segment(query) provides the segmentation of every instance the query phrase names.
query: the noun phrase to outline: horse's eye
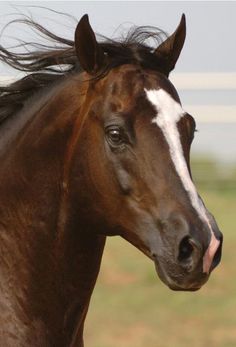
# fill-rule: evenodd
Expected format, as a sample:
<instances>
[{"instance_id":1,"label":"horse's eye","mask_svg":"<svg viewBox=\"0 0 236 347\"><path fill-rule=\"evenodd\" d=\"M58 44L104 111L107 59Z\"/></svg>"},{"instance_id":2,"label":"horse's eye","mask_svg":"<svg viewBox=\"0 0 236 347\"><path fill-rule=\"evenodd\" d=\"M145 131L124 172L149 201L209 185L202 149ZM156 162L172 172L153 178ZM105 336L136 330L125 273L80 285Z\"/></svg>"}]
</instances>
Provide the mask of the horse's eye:
<instances>
[{"instance_id":1,"label":"horse's eye","mask_svg":"<svg viewBox=\"0 0 236 347\"><path fill-rule=\"evenodd\" d=\"M108 129L107 129L106 133L108 140L111 145L115 145L116 146L121 145L124 141L124 137L122 129L121 129L118 127L113 127Z\"/></svg>"},{"instance_id":2,"label":"horse's eye","mask_svg":"<svg viewBox=\"0 0 236 347\"><path fill-rule=\"evenodd\" d=\"M188 131L191 141L193 140L195 131L196 131L196 123L194 119L191 115L187 114L187 127Z\"/></svg>"}]
</instances>

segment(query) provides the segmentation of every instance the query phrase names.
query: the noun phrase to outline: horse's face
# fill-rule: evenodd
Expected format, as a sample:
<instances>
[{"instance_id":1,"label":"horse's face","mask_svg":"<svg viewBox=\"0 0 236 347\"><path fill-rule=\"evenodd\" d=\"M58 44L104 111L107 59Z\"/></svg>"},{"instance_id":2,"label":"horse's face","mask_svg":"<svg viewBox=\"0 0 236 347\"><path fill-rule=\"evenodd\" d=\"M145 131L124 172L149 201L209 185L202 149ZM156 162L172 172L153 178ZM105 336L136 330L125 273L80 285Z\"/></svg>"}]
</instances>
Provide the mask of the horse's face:
<instances>
[{"instance_id":1,"label":"horse's face","mask_svg":"<svg viewBox=\"0 0 236 347\"><path fill-rule=\"evenodd\" d=\"M189 166L189 155L191 143L194 137L195 123L192 117L183 110L176 91L171 83L162 74L142 71L134 67L126 65L112 71L102 84L101 89L102 94L106 96L103 100L97 103L93 110L93 132L96 133L97 143L93 149L93 163L95 158L104 158L103 162L98 163L93 168L94 183L99 194L97 201L106 217L110 234L120 234L154 260L159 275L166 284L173 289L186 289L193 290L199 288L207 279L210 271L216 266L220 259L220 244L221 234L213 218L206 209L197 193L191 178Z\"/></svg>"},{"instance_id":2,"label":"horse's face","mask_svg":"<svg viewBox=\"0 0 236 347\"><path fill-rule=\"evenodd\" d=\"M205 207L192 182L189 163L190 146L194 136L195 126L194 119L182 108L177 92L164 73L160 73L126 64L111 70L106 77L94 83L91 89L93 100L90 106L84 132L86 140L86 151L91 188L93 192L94 208L106 226L105 234L119 234L145 253L149 257L154 260L159 277L173 290L195 290L201 287L207 280L211 271L220 262L222 237L214 219ZM174 60L179 56L175 51Z\"/></svg>"}]
</instances>

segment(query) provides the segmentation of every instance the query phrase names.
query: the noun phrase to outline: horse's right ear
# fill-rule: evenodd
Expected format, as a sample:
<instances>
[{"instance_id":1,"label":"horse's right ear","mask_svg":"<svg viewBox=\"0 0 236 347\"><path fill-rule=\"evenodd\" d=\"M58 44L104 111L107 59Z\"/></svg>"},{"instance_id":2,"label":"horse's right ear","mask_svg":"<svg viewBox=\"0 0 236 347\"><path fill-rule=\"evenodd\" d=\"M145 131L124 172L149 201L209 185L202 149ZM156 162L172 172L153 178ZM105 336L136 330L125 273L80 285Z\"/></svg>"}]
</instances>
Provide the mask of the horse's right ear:
<instances>
[{"instance_id":1,"label":"horse's right ear","mask_svg":"<svg viewBox=\"0 0 236 347\"><path fill-rule=\"evenodd\" d=\"M174 69L176 63L183 47L186 35L186 24L185 15L183 14L179 25L174 33L170 36L156 49L155 53L158 58L159 58L162 72L168 76L170 72Z\"/></svg>"},{"instance_id":2,"label":"horse's right ear","mask_svg":"<svg viewBox=\"0 0 236 347\"><path fill-rule=\"evenodd\" d=\"M104 53L102 49L97 42L95 34L93 30L90 25L88 15L86 14L80 20L75 31L75 50L81 66L84 70L90 74L94 74L103 66L104 62Z\"/></svg>"}]
</instances>

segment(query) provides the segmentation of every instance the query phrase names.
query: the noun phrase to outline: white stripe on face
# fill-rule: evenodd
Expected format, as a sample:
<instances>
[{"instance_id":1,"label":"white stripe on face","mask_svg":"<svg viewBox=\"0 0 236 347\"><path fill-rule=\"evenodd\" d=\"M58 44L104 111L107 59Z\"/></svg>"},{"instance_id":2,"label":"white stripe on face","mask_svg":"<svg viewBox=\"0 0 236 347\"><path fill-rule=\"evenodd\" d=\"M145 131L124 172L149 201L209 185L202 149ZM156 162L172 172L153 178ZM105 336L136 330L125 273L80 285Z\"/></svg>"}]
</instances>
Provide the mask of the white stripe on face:
<instances>
[{"instance_id":1,"label":"white stripe on face","mask_svg":"<svg viewBox=\"0 0 236 347\"><path fill-rule=\"evenodd\" d=\"M148 100L150 101L157 111L157 115L152 119L152 123L156 123L161 130L168 144L171 158L174 165L177 173L184 187L187 192L190 199L192 205L199 215L203 213L202 209L204 209L203 205L199 199L194 185L190 177L186 161L185 160L179 133L177 126L178 121L183 117L185 113L180 104L175 101L167 92L162 89L157 90L145 90L147 95Z\"/></svg>"},{"instance_id":2,"label":"white stripe on face","mask_svg":"<svg viewBox=\"0 0 236 347\"><path fill-rule=\"evenodd\" d=\"M201 219L203 221L207 224L211 232L211 240L210 247L213 241L215 247L218 246L219 241L215 237L204 206L202 202L199 198L195 187L191 179L184 155L179 133L177 126L178 121L185 115L185 111L182 109L181 105L177 102L163 89L153 90L145 90L149 102L155 107L157 114L152 120L161 130L168 144L171 158L177 173L188 195L192 205ZM208 272L210 270L206 264L204 272Z\"/></svg>"}]
</instances>

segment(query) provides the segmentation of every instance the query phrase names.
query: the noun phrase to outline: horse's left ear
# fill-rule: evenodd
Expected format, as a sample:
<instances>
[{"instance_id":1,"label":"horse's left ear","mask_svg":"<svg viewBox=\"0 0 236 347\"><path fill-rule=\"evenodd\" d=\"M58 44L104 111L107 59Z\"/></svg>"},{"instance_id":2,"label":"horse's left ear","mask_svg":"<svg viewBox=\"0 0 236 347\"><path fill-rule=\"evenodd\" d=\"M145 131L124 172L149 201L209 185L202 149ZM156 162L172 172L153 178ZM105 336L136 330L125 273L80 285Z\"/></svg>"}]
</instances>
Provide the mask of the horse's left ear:
<instances>
[{"instance_id":1,"label":"horse's left ear","mask_svg":"<svg viewBox=\"0 0 236 347\"><path fill-rule=\"evenodd\" d=\"M77 26L75 33L75 50L81 66L85 71L91 74L95 74L102 66L104 62L104 53L102 49L97 42L95 34L93 30L90 25L88 16L87 14L82 17Z\"/></svg>"},{"instance_id":2,"label":"horse's left ear","mask_svg":"<svg viewBox=\"0 0 236 347\"><path fill-rule=\"evenodd\" d=\"M174 33L170 36L158 47L154 53L155 54L157 55L160 60L161 70L168 76L170 72L174 69L176 63L183 47L186 35L186 24L185 15L183 14L179 25Z\"/></svg>"}]
</instances>

